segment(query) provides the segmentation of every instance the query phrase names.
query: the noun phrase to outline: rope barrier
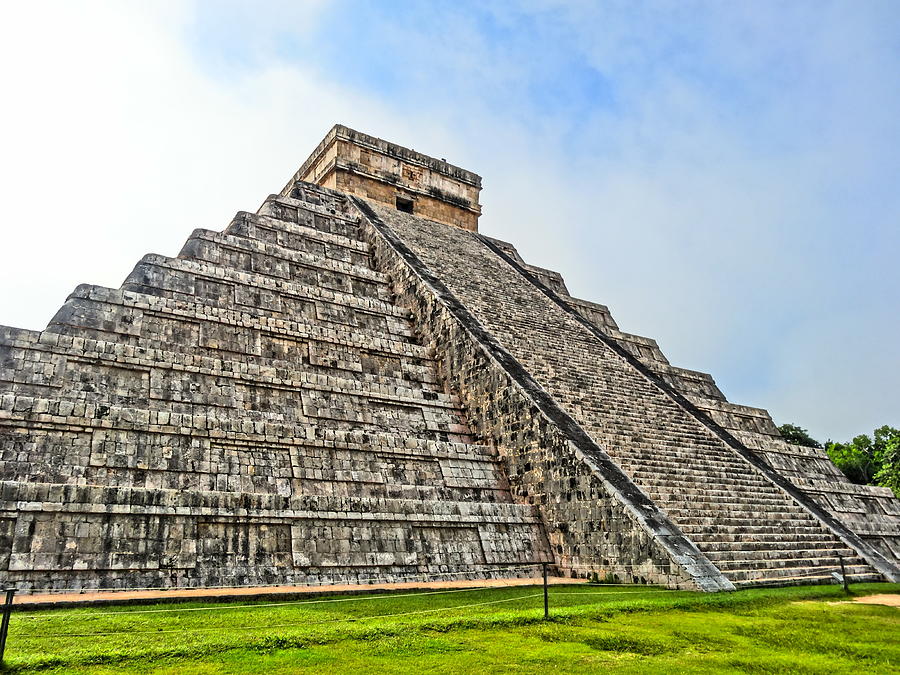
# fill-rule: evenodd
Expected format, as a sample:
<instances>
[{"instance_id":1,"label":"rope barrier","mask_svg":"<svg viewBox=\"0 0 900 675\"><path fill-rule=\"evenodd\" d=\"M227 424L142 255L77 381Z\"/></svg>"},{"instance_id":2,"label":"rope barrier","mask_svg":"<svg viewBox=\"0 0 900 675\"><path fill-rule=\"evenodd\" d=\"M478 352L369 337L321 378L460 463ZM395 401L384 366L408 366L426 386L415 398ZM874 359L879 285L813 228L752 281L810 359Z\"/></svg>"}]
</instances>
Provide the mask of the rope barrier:
<instances>
[{"instance_id":1,"label":"rope barrier","mask_svg":"<svg viewBox=\"0 0 900 675\"><path fill-rule=\"evenodd\" d=\"M397 578L404 578L419 580L426 576L438 577L474 575L532 569L540 566L544 563L520 563L499 567L495 566L472 570L437 572L400 572L392 574L387 577L375 574L363 575L356 575L350 580L331 583L327 582L284 582L264 584L259 583L249 584L229 584L198 586L114 586L72 589L59 588L39 589L23 589L18 592L25 594L66 594L96 592L203 590L213 590L255 588L275 588L289 586L298 586L321 587L370 583L395 583ZM654 564L648 561L647 563L606 563L593 566L547 563L552 566L566 570L579 571L590 573L601 571L610 574L615 574L610 570L646 568ZM437 582L441 579L431 579Z\"/></svg>"},{"instance_id":2,"label":"rope barrier","mask_svg":"<svg viewBox=\"0 0 900 675\"><path fill-rule=\"evenodd\" d=\"M544 597L544 617L549 618L547 607L548 591L545 562L501 568L505 571L530 568L540 564L544 569L544 593L532 593L493 600L442 607L354 617L344 617L311 621L307 620L276 624L258 624L250 626L224 626L189 628L171 628L60 633L47 636L19 635L18 639L30 640L50 637L54 639L104 637L131 635L192 634L196 633L284 629L343 622L354 623L372 620L423 615L495 605ZM509 584L475 588L448 589L398 594L394 593L357 597L331 598L265 603L258 603L205 607L173 607L149 609L70 613L61 616L33 615L20 615L16 618L37 621L67 620L73 617L90 617L129 616L153 614L240 610L246 609L312 605L332 603L360 602L392 598L427 597L427 596L510 588L518 584ZM622 600L621 596L632 595L672 594L679 590L659 588L642 590L612 591L580 590L576 591L554 590L552 596L603 596L612 600ZM589 584L593 586L634 586L631 584ZM798 578L824 575L815 573L785 578Z\"/></svg>"},{"instance_id":3,"label":"rope barrier","mask_svg":"<svg viewBox=\"0 0 900 675\"><path fill-rule=\"evenodd\" d=\"M838 571L833 568L823 568L819 571L812 572L805 574L801 574L778 577L759 577L751 579L736 580L738 584L748 583L752 583L764 581L772 581L796 579L809 578L831 578L833 572ZM854 573L847 574L848 579L855 577L868 575L864 572ZM735 573L737 571L733 571L723 573L726 575Z\"/></svg>"},{"instance_id":4,"label":"rope barrier","mask_svg":"<svg viewBox=\"0 0 900 675\"><path fill-rule=\"evenodd\" d=\"M186 629L188 628L176 629L138 630L81 633L60 633L53 636L58 638L73 637L100 637L120 635L180 633L192 633L216 631L225 631L286 628L340 622L356 622L374 619L401 616L407 616L459 609L467 609L471 608L540 597L541 593L498 600L447 607L388 614L335 619L311 622L305 621L299 623L255 625L251 626L226 626Z\"/></svg>"},{"instance_id":5,"label":"rope barrier","mask_svg":"<svg viewBox=\"0 0 900 675\"><path fill-rule=\"evenodd\" d=\"M660 589L656 590L632 591L620 591L606 592L592 591L576 592L554 591L550 594L553 596L568 595L600 595L609 596L614 595L643 594L660 594L680 592L684 592L677 589ZM590 585L595 587L595 584Z\"/></svg>"},{"instance_id":6,"label":"rope barrier","mask_svg":"<svg viewBox=\"0 0 900 675\"><path fill-rule=\"evenodd\" d=\"M450 589L439 591L427 591L412 593L340 598L281 602L277 603L260 603L237 605L222 605L202 607L124 610L101 612L86 612L68 613L61 617L49 615L16 615L17 620L48 621L85 617L90 618L110 616L129 616L150 614L240 610L249 609L294 606L333 603L358 602L375 600L443 595L466 592L471 593L494 589L515 588L514 584L488 587L457 589ZM580 591L552 591L551 596L560 596L569 595L576 596L593 595L614 596L634 594L638 595L680 592L676 589L661 589L657 590L631 591Z\"/></svg>"},{"instance_id":7,"label":"rope barrier","mask_svg":"<svg viewBox=\"0 0 900 675\"><path fill-rule=\"evenodd\" d=\"M543 563L524 563L499 567L488 567L479 569L441 572L412 572L391 574L387 577L379 575L356 575L353 579L331 583L324 582L253 584L230 584L199 586L117 586L71 589L60 588L46 589L23 589L18 592L24 595L46 595L87 594L106 592L187 591L212 591L277 588L327 588L335 586L356 585L383 585L421 581L423 583L436 583L442 581L442 577L470 576L472 581L487 580L478 576L502 573L519 573L540 567ZM617 570L622 568L631 569L639 568L646 569L647 564L629 564L613 563L594 566L570 565L557 565L549 563L555 567L559 567L567 571L577 571L589 574L602 574L605 578L617 576ZM829 577L832 569L824 569L780 578L787 579ZM601 582L590 584L594 586L632 586L636 584L624 582ZM739 580L739 583L752 583L772 580L778 577L759 577L751 579ZM521 575L513 578L528 579ZM398 581L405 578L410 581Z\"/></svg>"},{"instance_id":8,"label":"rope barrier","mask_svg":"<svg viewBox=\"0 0 900 675\"><path fill-rule=\"evenodd\" d=\"M400 594L392 593L388 594L367 596L279 602L275 603L258 603L238 605L223 604L207 607L183 607L155 609L122 610L107 612L87 612L67 613L63 618L68 619L72 617L129 616L143 614L190 612L213 611L223 611L253 608L264 608L303 605L331 603L356 602L376 600L414 597L469 592L481 592L495 588L501 589L518 587L510 584L506 585L473 588L453 589ZM42 620L52 620L58 617L43 615L17 615L17 619Z\"/></svg>"},{"instance_id":9,"label":"rope barrier","mask_svg":"<svg viewBox=\"0 0 900 675\"><path fill-rule=\"evenodd\" d=\"M303 587L324 587L346 585L365 585L360 580L367 580L387 584L394 583L398 577L428 582L429 572L400 572L387 577L376 575L356 575L354 580L343 581L334 583L322 582L255 584L229 585L187 586L104 587L71 589L27 589L18 592L26 594L78 594L100 592L205 590L213 590L255 588ZM449 572L430 572L432 577L474 575L532 569L539 566L543 563L525 563L508 566ZM440 579L432 579L429 581L440 581Z\"/></svg>"}]
</instances>

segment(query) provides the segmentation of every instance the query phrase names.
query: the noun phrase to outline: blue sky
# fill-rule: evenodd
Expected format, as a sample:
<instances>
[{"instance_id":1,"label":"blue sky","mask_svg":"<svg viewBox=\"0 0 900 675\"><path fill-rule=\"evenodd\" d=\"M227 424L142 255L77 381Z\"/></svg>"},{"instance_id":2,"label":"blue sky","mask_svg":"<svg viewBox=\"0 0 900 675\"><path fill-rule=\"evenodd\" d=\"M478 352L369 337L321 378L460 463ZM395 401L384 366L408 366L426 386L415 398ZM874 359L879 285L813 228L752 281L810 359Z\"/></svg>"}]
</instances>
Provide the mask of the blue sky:
<instances>
[{"instance_id":1,"label":"blue sky","mask_svg":"<svg viewBox=\"0 0 900 675\"><path fill-rule=\"evenodd\" d=\"M238 209L250 209L279 188L332 124L338 121L470 168L484 176L482 231L515 243L528 261L562 271L573 294L609 305L623 330L654 337L674 364L711 372L731 401L768 408L779 422L795 421L822 438L846 438L885 423L900 426L900 188L900 4L892 1L840 2L367 2L318 0L314 2L6 3L0 11L7 32L0 46L0 86L8 103L0 114L3 153L0 200L6 216L0 258L0 323L41 329L78 282L117 286L141 254L151 251L174 255L193 227L221 228Z\"/></svg>"}]
</instances>

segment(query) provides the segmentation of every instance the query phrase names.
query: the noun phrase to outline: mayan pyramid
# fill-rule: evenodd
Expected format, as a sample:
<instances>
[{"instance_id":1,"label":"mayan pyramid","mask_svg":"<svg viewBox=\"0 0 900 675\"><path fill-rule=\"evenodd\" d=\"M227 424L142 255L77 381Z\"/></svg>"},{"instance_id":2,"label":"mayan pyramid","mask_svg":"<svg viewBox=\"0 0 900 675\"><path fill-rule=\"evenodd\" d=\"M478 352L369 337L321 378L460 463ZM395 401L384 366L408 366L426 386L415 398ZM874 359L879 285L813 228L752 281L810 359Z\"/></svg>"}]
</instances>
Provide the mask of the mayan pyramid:
<instances>
[{"instance_id":1,"label":"mayan pyramid","mask_svg":"<svg viewBox=\"0 0 900 675\"><path fill-rule=\"evenodd\" d=\"M0 327L0 579L26 589L287 584L481 578L523 574L515 563L549 562L562 575L611 575L623 581L715 591L750 585L830 582L842 559L852 580L900 580L900 504L886 489L850 484L822 452L783 441L766 411L727 402L710 375L671 366L653 340L621 332L605 306L570 297L560 274L525 263L512 245L478 233L480 177L465 169L336 125L280 193L268 197L256 213L239 212L223 231L194 230L178 256L145 255L119 289L80 285L41 332Z\"/></svg>"}]
</instances>

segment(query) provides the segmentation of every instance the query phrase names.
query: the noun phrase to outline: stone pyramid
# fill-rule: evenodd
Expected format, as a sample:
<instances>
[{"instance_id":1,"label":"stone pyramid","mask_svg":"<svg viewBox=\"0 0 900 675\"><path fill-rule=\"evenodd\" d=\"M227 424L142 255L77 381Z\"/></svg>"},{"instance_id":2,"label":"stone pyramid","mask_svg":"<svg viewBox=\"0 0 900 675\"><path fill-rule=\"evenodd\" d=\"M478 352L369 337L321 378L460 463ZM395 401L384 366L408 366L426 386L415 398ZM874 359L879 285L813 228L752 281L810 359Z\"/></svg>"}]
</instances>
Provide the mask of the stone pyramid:
<instances>
[{"instance_id":1,"label":"stone pyramid","mask_svg":"<svg viewBox=\"0 0 900 675\"><path fill-rule=\"evenodd\" d=\"M765 411L727 402L709 375L671 366L652 340L621 332L605 306L570 297L559 274L524 263L512 245L478 234L480 177L459 167L337 125L286 186L253 213L240 212L223 231L194 230L178 257L146 255L119 289L78 286L43 332L0 327L0 579L24 588L116 588L469 579L534 574L529 563L548 562L561 573L611 575L623 581L716 591L751 585L829 582L842 561L852 580L900 579L900 503L885 489L850 484L822 452L785 443Z\"/></svg>"}]
</instances>

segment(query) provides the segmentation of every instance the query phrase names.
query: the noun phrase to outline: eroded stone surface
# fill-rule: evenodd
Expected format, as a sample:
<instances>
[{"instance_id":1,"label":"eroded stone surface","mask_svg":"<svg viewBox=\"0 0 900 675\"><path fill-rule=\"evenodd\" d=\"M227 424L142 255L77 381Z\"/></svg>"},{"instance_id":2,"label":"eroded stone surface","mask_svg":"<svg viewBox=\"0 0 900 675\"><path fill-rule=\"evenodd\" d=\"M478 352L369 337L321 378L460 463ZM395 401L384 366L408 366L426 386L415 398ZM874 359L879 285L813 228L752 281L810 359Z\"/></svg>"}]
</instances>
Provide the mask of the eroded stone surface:
<instances>
[{"instance_id":1,"label":"eroded stone surface","mask_svg":"<svg viewBox=\"0 0 900 675\"><path fill-rule=\"evenodd\" d=\"M417 341L408 309L395 304L387 277L370 265L369 245L359 237L358 219L344 199L310 185L292 198L272 198L255 214L239 214L224 232L195 231L177 258L145 255L120 289L80 286L42 332L4 329L0 338L0 447L2 451L2 564L6 580L25 586L61 587L386 581L422 574L450 578L496 575L496 564L548 560L542 525L533 507L514 503L495 449L476 443L457 400L437 381L435 357Z\"/></svg>"},{"instance_id":2,"label":"eroded stone surface","mask_svg":"<svg viewBox=\"0 0 900 675\"><path fill-rule=\"evenodd\" d=\"M672 366L654 340L622 332L606 306L571 297L560 274L525 263L512 245L476 234L478 176L376 139L366 145L372 171L345 171L351 195L298 180L308 175L326 182L336 175L326 161L341 138L334 129L296 178L253 213L240 212L222 232L195 229L178 256L145 255L119 289L79 285L42 332L0 327L0 576L21 587L52 588L348 583L533 575L511 565L548 560L559 574L611 574L622 580L717 591L744 584L829 582L842 557L853 580L894 578L900 538L900 504L887 490L849 484L821 452L784 443L766 411L729 403L709 375ZM439 202L410 215L395 209L398 191L450 180L429 197ZM379 174L406 162L411 167L406 186ZM351 187L360 176L379 184Z\"/></svg>"},{"instance_id":3,"label":"eroded stone surface","mask_svg":"<svg viewBox=\"0 0 900 675\"><path fill-rule=\"evenodd\" d=\"M780 577L827 577L843 556L850 573L865 575L873 571L855 551L718 438L663 391L606 346L487 247L478 235L374 205L373 210L474 315L477 320L575 421L733 583L768 583ZM574 481L568 490L561 484L563 500L594 502L594 495L578 489ZM598 526L581 516L555 525L566 531L576 524ZM540 478L525 488L529 497L544 487ZM495 432L493 419L480 431L488 437ZM553 543L559 535L550 521L548 533ZM575 554L570 565L589 566ZM513 466L510 480L516 487L518 472ZM486 416L474 413L472 419L482 423Z\"/></svg>"}]
</instances>

